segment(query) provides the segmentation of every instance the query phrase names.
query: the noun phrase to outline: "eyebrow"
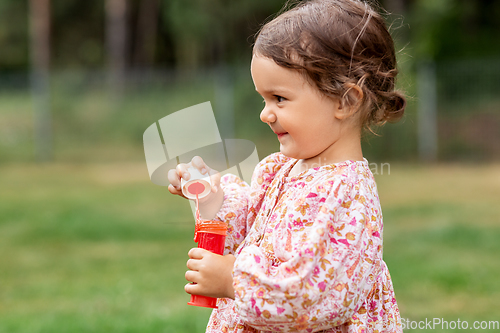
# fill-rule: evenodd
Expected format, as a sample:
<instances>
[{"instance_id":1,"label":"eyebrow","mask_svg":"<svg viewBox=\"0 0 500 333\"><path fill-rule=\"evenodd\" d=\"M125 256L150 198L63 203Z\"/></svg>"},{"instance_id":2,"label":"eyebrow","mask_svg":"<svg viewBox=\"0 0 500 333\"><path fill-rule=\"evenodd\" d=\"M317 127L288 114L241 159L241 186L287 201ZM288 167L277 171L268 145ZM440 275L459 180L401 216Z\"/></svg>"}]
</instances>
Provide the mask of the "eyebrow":
<instances>
[{"instance_id":1,"label":"eyebrow","mask_svg":"<svg viewBox=\"0 0 500 333\"><path fill-rule=\"evenodd\" d=\"M271 95L283 93L291 93L291 91L290 90L283 87L275 87L277 88L273 88L259 92L256 87L255 90L256 91L261 95L263 94L267 94Z\"/></svg>"}]
</instances>

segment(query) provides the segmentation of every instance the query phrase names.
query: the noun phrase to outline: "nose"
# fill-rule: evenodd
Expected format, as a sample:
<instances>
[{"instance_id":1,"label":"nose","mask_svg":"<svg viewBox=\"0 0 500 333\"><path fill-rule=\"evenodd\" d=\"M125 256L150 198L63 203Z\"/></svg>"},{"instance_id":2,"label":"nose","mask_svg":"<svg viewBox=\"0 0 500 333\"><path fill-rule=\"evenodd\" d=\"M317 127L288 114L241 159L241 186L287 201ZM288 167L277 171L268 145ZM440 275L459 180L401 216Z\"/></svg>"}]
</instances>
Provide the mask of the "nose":
<instances>
[{"instance_id":1,"label":"nose","mask_svg":"<svg viewBox=\"0 0 500 333\"><path fill-rule=\"evenodd\" d=\"M265 107L263 109L260 114L260 118L262 122L269 123L274 123L277 119L275 114L270 107L266 103Z\"/></svg>"}]
</instances>

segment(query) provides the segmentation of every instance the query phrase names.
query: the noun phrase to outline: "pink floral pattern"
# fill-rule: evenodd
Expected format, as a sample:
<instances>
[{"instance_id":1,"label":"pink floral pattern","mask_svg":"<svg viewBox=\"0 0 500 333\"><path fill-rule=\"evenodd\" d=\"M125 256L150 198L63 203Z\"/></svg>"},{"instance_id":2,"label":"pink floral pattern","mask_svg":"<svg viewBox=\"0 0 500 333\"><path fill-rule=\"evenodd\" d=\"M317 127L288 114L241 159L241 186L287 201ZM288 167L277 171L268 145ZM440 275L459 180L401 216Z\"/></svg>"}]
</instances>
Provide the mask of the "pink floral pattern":
<instances>
[{"instance_id":1,"label":"pink floral pattern","mask_svg":"<svg viewBox=\"0 0 500 333\"><path fill-rule=\"evenodd\" d=\"M219 299L218 308L214 310L207 327L208 332L402 332L400 316L388 270L382 258L382 216L375 182L367 161L349 161L313 168L292 177L287 175L297 161L276 153L261 161L255 170L250 186L231 174L222 178L225 200L217 218L227 223L229 228L225 252L237 256L233 272L236 300Z\"/></svg>"}]
</instances>

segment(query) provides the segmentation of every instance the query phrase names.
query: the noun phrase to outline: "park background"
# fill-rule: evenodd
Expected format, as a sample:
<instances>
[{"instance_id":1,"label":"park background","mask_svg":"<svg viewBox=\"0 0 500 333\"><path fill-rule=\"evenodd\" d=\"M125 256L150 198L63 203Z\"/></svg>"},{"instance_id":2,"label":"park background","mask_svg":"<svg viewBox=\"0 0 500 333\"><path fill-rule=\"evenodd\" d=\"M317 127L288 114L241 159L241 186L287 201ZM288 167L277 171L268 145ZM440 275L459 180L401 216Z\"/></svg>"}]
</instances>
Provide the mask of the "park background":
<instances>
[{"instance_id":1,"label":"park background","mask_svg":"<svg viewBox=\"0 0 500 333\"><path fill-rule=\"evenodd\" d=\"M246 139L255 143L260 158L280 149L274 134L258 118L263 104L252 84L249 68L252 41L262 22L270 19L285 3L281 0L29 0L0 0L0 332L203 332L210 310L186 305L189 296L183 292L186 252L196 244L192 240L194 223L188 203L149 181L141 138L146 128L162 117L195 104L211 101L222 138ZM397 44L400 73L398 86L408 94L408 107L403 121L377 129L378 135L368 135L363 144L364 154L373 164L384 214L384 256L391 273L402 317L414 321L437 318L449 321L500 321L500 100L500 1L491 0L385 0L386 16Z\"/></svg>"}]
</instances>

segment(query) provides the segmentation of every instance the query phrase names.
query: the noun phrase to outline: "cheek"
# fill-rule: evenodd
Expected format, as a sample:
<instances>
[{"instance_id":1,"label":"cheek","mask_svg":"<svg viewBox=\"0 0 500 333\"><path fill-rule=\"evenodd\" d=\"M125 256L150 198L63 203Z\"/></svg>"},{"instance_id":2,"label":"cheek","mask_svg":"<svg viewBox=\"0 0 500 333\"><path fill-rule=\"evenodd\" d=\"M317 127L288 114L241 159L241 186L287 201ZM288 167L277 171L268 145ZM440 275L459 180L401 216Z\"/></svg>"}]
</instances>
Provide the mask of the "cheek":
<instances>
[{"instance_id":1,"label":"cheek","mask_svg":"<svg viewBox=\"0 0 500 333\"><path fill-rule=\"evenodd\" d=\"M338 123L329 122L329 124L327 119L325 121L321 123L317 123L315 127L311 127L308 132L308 138L312 145L321 146L330 142L333 140L337 140L341 133L341 129Z\"/></svg>"}]
</instances>

